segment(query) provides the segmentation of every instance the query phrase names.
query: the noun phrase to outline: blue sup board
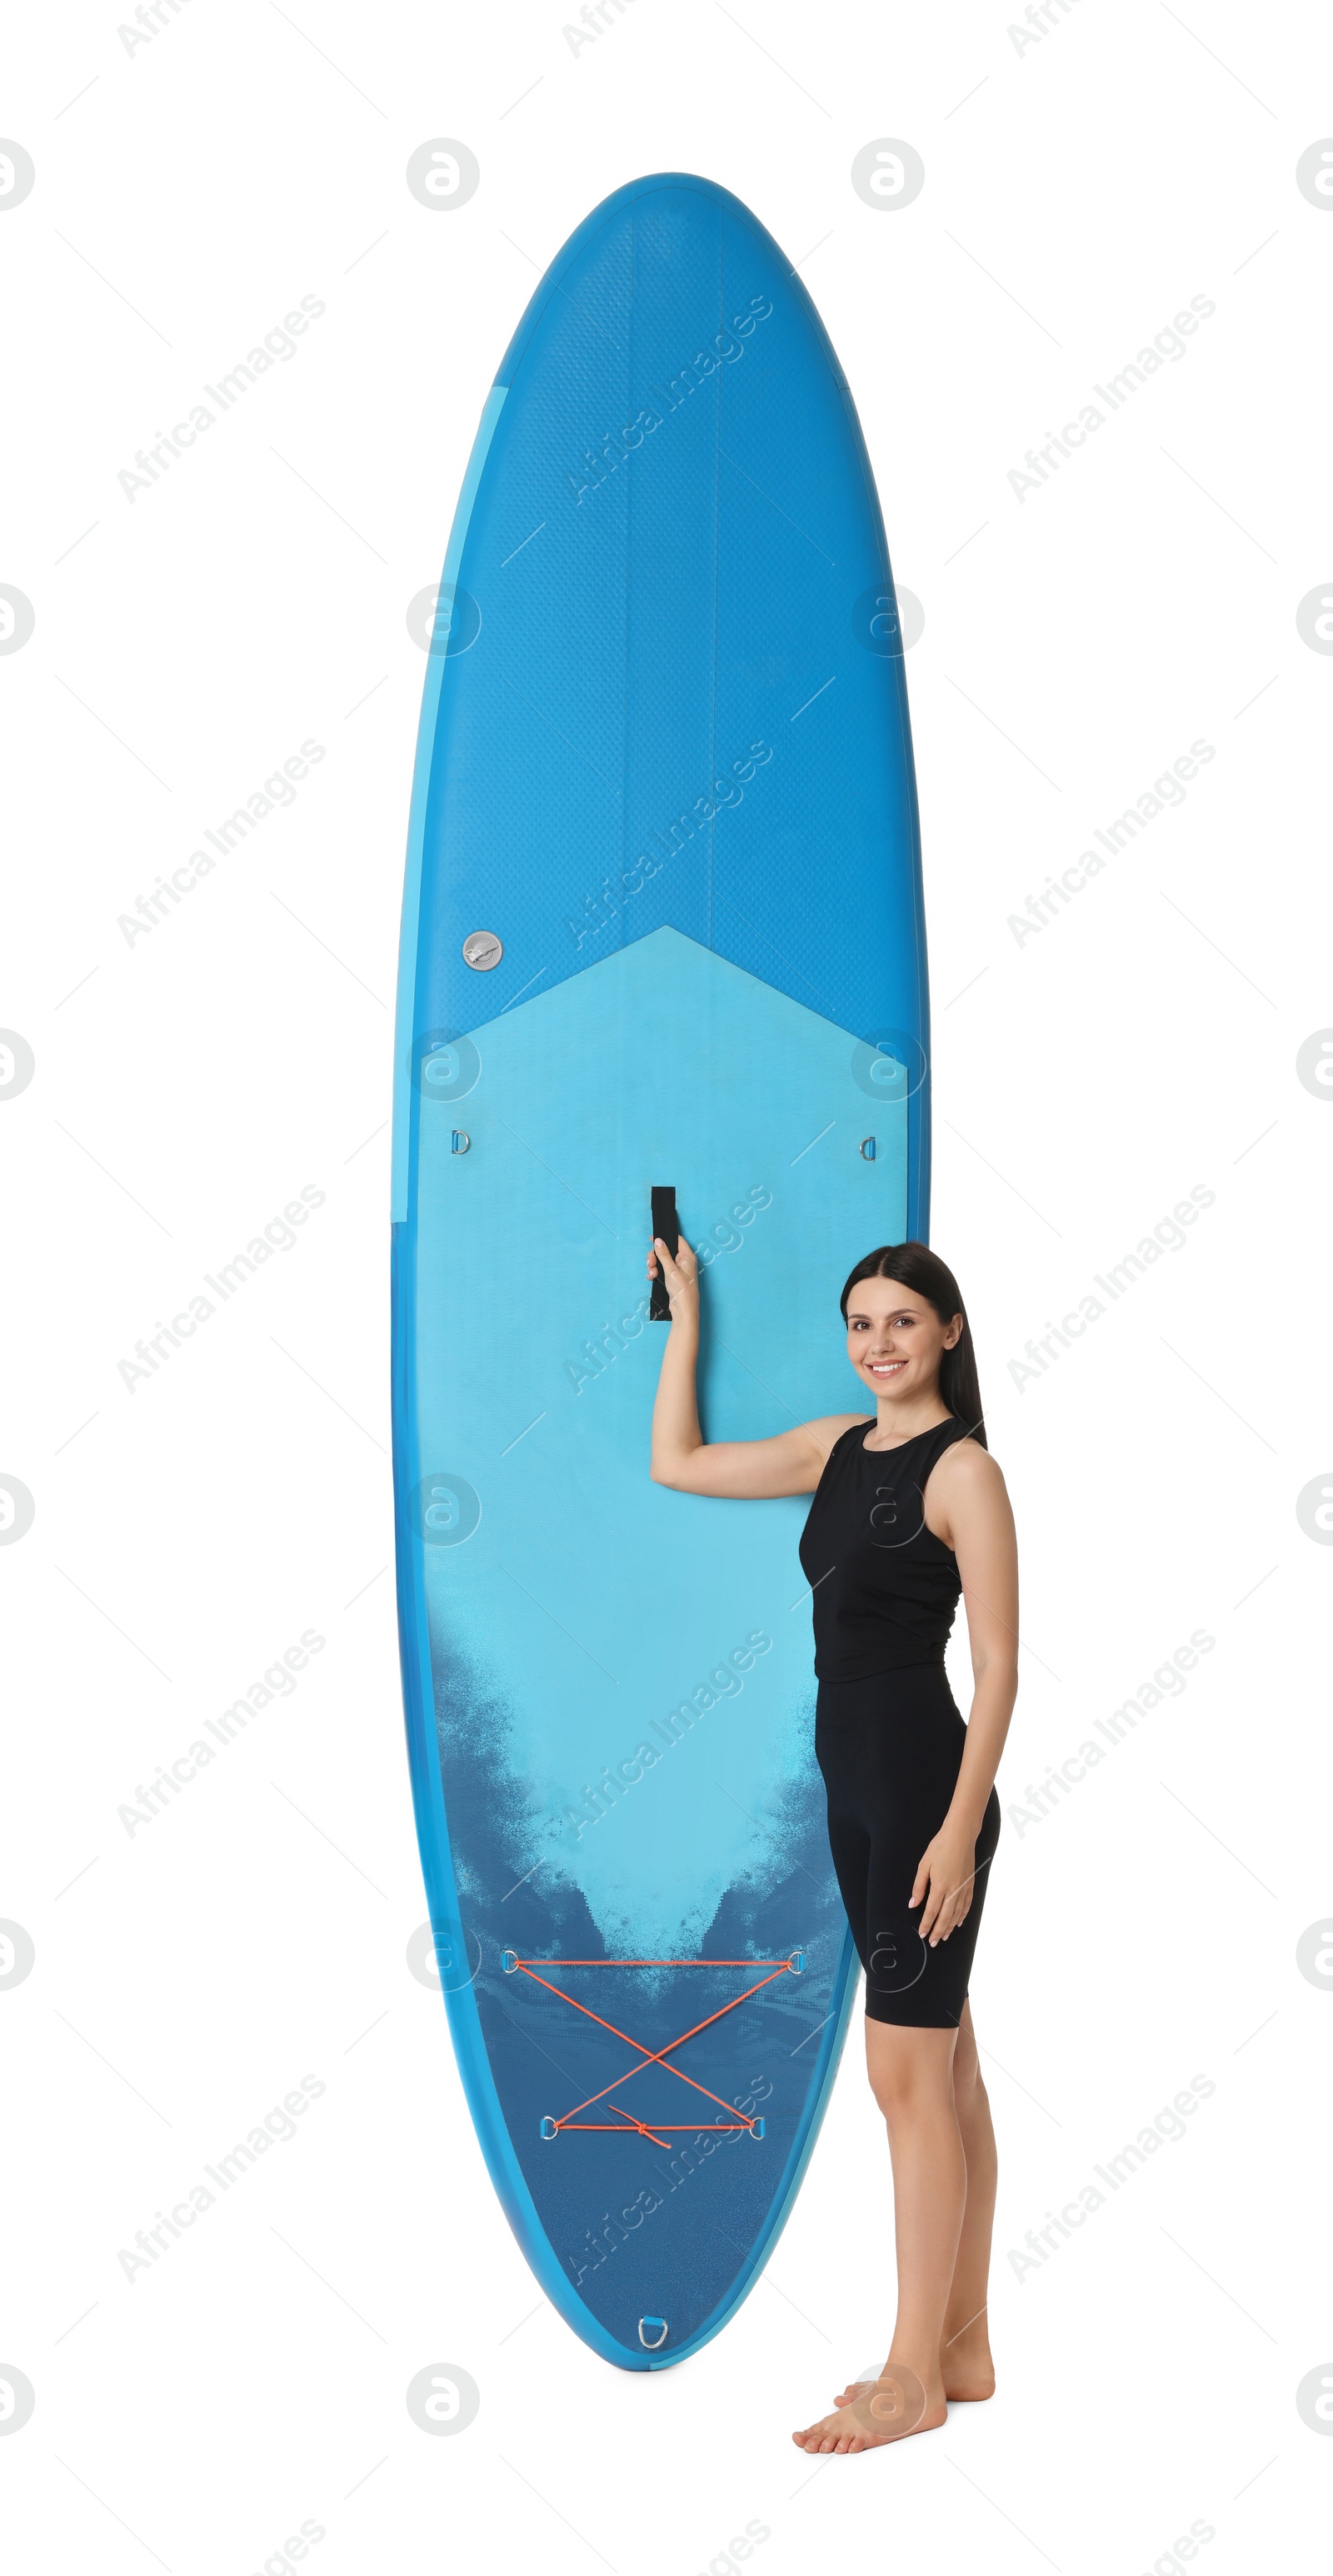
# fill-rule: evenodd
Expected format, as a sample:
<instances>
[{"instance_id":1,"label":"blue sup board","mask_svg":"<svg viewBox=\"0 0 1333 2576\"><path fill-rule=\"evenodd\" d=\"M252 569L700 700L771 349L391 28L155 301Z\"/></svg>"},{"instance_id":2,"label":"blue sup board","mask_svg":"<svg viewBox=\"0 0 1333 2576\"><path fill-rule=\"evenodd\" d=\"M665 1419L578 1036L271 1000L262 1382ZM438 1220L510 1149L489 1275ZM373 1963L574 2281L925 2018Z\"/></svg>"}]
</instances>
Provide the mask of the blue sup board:
<instances>
[{"instance_id":1,"label":"blue sup board","mask_svg":"<svg viewBox=\"0 0 1333 2576\"><path fill-rule=\"evenodd\" d=\"M649 1480L650 1419L666 1327L650 1318L645 1265L653 1188L674 1189L681 1228L704 1262L700 1398L706 1437L745 1440L857 1403L837 1305L843 1278L868 1249L927 1229L927 1001L916 808L901 641L876 487L848 387L808 294L772 238L737 199L703 179L667 174L624 186L577 229L532 296L486 402L450 536L428 664L410 813L398 1004L393 1193L394 1412L398 1595L411 1770L428 1901L459 2069L497 2193L539 2283L578 2335L619 2367L664 2368L716 2335L755 2281L791 2209L838 2063L858 1966L831 1867L813 1739L812 1617L796 1548L808 1501L726 1502L663 1490Z\"/></svg>"}]
</instances>

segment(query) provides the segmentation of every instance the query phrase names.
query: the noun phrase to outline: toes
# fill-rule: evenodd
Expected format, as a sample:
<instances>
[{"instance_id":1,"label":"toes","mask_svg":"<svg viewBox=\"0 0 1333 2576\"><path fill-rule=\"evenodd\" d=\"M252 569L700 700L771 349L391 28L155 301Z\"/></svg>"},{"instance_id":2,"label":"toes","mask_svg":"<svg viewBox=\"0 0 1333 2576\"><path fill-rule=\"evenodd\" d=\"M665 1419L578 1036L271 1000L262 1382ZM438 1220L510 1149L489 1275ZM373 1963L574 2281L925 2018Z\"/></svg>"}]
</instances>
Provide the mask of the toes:
<instances>
[{"instance_id":1,"label":"toes","mask_svg":"<svg viewBox=\"0 0 1333 2576\"><path fill-rule=\"evenodd\" d=\"M844 2454L867 2446L858 2430L826 2419L792 2436L798 2447L813 2455Z\"/></svg>"},{"instance_id":2,"label":"toes","mask_svg":"<svg viewBox=\"0 0 1333 2576\"><path fill-rule=\"evenodd\" d=\"M793 2443L811 2456L854 2455L877 2445L878 2441L891 2437L869 2434L859 2425L830 2417L792 2434ZM860 2391L854 2383L846 2401L839 2399L838 2404L850 2402Z\"/></svg>"}]
</instances>

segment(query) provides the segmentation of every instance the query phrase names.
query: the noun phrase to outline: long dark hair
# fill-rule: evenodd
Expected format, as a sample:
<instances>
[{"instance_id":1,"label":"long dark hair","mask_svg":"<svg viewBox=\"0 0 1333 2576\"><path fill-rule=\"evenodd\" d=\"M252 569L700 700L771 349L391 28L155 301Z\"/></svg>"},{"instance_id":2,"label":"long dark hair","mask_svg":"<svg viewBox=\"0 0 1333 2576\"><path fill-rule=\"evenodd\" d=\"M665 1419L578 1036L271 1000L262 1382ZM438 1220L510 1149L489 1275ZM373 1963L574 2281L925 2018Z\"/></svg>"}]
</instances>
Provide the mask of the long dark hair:
<instances>
[{"instance_id":1,"label":"long dark hair","mask_svg":"<svg viewBox=\"0 0 1333 2576\"><path fill-rule=\"evenodd\" d=\"M878 1248L864 1257L851 1272L839 1301L845 1323L850 1295L857 1285L870 1277L896 1281L925 1298L945 1325L961 1313L963 1321L959 1342L941 1354L939 1378L940 1396L949 1412L967 1425L970 1435L987 1448L974 1346L970 1327L956 1279L945 1263L923 1243L910 1241Z\"/></svg>"}]
</instances>

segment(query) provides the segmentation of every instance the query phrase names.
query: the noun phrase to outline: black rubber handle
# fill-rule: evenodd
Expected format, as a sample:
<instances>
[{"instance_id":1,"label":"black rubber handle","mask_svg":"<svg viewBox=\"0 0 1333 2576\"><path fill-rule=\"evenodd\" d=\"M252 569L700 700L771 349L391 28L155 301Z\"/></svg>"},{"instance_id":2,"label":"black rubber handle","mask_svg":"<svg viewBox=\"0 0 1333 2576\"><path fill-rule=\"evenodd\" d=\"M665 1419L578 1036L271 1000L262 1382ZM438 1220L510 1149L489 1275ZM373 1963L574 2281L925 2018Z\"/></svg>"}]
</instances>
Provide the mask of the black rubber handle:
<instances>
[{"instance_id":1,"label":"black rubber handle","mask_svg":"<svg viewBox=\"0 0 1333 2576\"><path fill-rule=\"evenodd\" d=\"M651 1221L653 1238L662 1240L674 1259L678 1248L679 1236L675 1188L671 1185L651 1188ZM651 1286L650 1321L670 1321L669 1292L660 1266Z\"/></svg>"}]
</instances>

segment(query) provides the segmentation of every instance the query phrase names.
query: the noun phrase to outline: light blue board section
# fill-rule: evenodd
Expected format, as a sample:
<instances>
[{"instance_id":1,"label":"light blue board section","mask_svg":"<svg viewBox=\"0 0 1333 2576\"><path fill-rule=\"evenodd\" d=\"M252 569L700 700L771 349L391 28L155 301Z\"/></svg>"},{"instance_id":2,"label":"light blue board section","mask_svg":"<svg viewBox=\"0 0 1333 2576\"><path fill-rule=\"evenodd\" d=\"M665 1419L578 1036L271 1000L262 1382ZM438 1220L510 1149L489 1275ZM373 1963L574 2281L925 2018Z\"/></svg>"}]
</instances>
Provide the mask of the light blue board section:
<instances>
[{"instance_id":1,"label":"light blue board section","mask_svg":"<svg viewBox=\"0 0 1333 2576\"><path fill-rule=\"evenodd\" d=\"M820 1413L860 1410L836 1299L845 1264L905 1226L908 1135L907 1073L893 1061L675 929L663 928L425 1057L416 1094L414 1221L396 1247L401 1344L412 1360L410 1422L396 1390L400 1573L410 1740L433 1922L456 1969L448 1998L461 2067L498 2188L542 2285L596 2350L625 2367L665 2368L717 2332L765 2260L806 2164L854 1993L854 1960L828 1857L813 1740L810 1600L796 1553L806 1500L727 1504L654 1487L648 1473L651 1412L665 1328L645 1322L650 1189L668 1179L705 1268L699 1398L706 1437L754 1437ZM628 2097L642 2117L707 2129L722 2106L763 2107L764 2136L728 2138L704 2174L691 2170L701 2142L666 2132L668 2155L625 2135L539 2141L541 2120L593 2095L634 2058L503 1965L507 1947L532 1958L805 1958L804 1971L690 2043L682 2059L709 2093L689 2095L660 2070ZM645 2046L661 2046L749 1980L668 1972L599 1978L585 2000ZM650 2354L636 2337L640 2316L668 2319L667 2342ZM636 2194L656 2192L650 2231Z\"/></svg>"},{"instance_id":2,"label":"light blue board section","mask_svg":"<svg viewBox=\"0 0 1333 2576\"><path fill-rule=\"evenodd\" d=\"M480 1071L470 1095L423 1106L418 1245L431 1328L422 1338L416 1394L423 1477L465 1478L482 1511L470 1538L426 1550L432 1607L475 1672L512 1710L510 1760L531 1791L537 1852L579 1885L610 1953L657 1955L696 1949L729 1885L772 1863L772 1824L752 1814L809 1760L812 1633L797 1545L809 1498L742 1504L673 1493L648 1484L649 1426L665 1328L643 1322L650 1184L673 1179L683 1228L707 1261L701 1394L709 1439L754 1438L823 1411L862 1409L847 1361L830 1245L846 1257L901 1233L905 1203L906 1083L873 1102L854 1076L863 1052L851 1036L673 930L663 929L476 1034ZM606 1765L616 1765L754 1631L773 1639L740 1686L591 1833L564 1822ZM484 1246L491 1298L474 1297L472 1246ZM461 1126L471 1150L451 1150Z\"/></svg>"}]
</instances>

